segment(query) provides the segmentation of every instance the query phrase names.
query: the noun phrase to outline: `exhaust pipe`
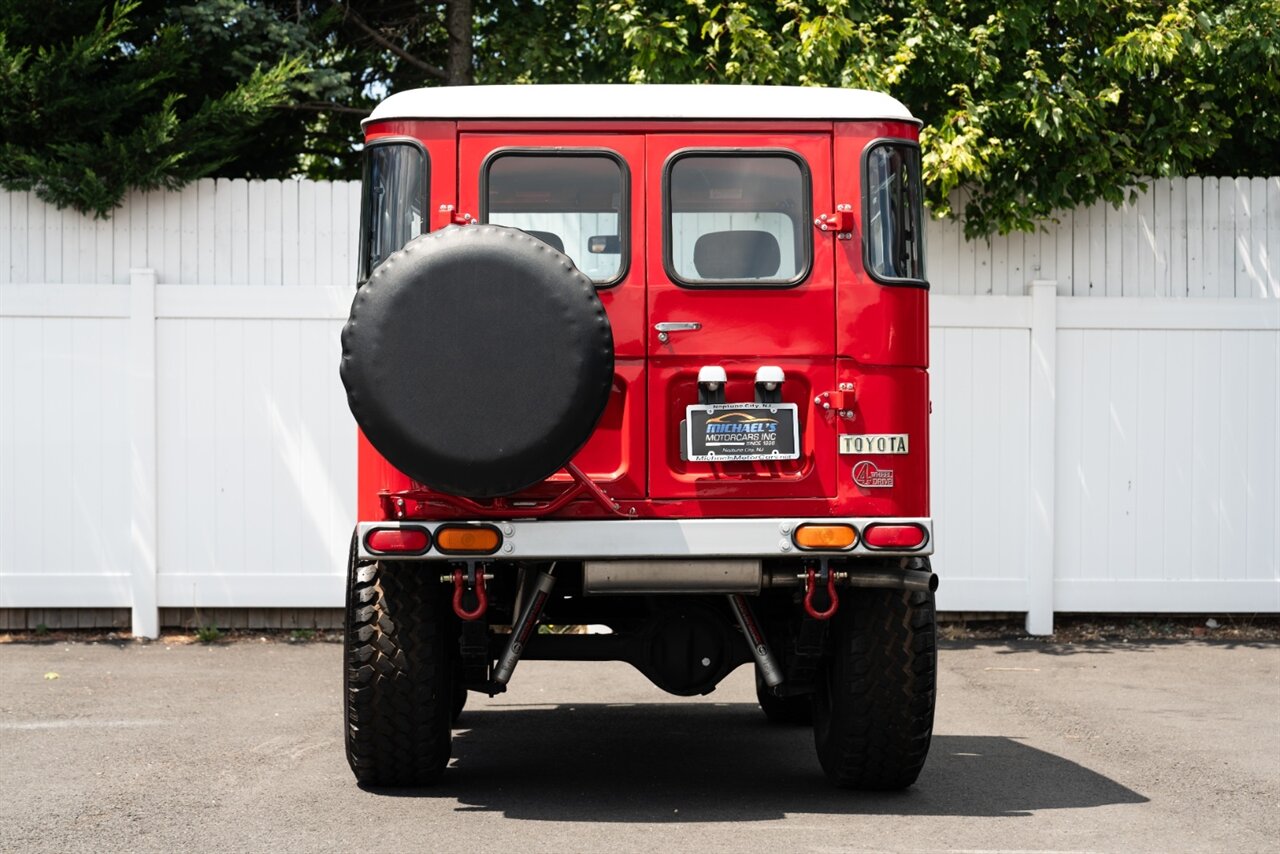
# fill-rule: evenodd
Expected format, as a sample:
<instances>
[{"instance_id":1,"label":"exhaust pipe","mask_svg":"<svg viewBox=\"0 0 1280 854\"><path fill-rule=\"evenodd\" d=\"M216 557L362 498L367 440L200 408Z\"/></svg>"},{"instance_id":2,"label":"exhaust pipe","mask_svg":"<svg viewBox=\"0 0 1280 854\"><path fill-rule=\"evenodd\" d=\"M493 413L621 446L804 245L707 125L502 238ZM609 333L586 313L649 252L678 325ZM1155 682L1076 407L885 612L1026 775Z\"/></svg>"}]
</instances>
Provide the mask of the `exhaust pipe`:
<instances>
[{"instance_id":1,"label":"exhaust pipe","mask_svg":"<svg viewBox=\"0 0 1280 854\"><path fill-rule=\"evenodd\" d=\"M584 594L589 595L710 594L738 594L755 595L766 588L802 586L806 575L802 572L764 569L761 559L655 559L645 560L584 561ZM905 590L923 592L937 590L938 577L929 570L858 568L856 558L833 569L837 583L844 586Z\"/></svg>"},{"instance_id":2,"label":"exhaust pipe","mask_svg":"<svg viewBox=\"0 0 1280 854\"><path fill-rule=\"evenodd\" d=\"M915 592L935 592L939 585L939 577L930 571L920 570L863 570L845 567L833 572L838 584L853 587L905 590ZM805 575L792 572L771 572L764 575L764 586L768 588L800 586L804 585Z\"/></svg>"},{"instance_id":3,"label":"exhaust pipe","mask_svg":"<svg viewBox=\"0 0 1280 854\"><path fill-rule=\"evenodd\" d=\"M897 589L916 592L935 592L939 584L938 576L930 571L913 570L895 571L856 571L847 571L844 583L850 586L887 589Z\"/></svg>"}]
</instances>

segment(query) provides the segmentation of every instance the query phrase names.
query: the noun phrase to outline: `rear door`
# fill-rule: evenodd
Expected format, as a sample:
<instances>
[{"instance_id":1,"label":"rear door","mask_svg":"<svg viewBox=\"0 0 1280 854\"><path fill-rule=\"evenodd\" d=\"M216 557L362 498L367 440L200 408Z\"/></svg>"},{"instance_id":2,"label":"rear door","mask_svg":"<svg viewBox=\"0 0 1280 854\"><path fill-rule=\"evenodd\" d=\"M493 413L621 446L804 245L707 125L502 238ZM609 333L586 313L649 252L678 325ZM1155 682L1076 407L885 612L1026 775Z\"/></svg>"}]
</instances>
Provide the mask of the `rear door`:
<instances>
[{"instance_id":1,"label":"rear door","mask_svg":"<svg viewBox=\"0 0 1280 854\"><path fill-rule=\"evenodd\" d=\"M568 255L593 282L611 321L615 352L615 378L610 398L599 426L573 461L614 498L645 498L645 328L645 258L642 251L643 203L639 187L644 174L643 135L533 132L518 135L464 132L460 134L458 170L459 212L485 222L521 228ZM548 492L548 486L532 489L532 493ZM567 479L563 474L552 477L553 482Z\"/></svg>"},{"instance_id":2,"label":"rear door","mask_svg":"<svg viewBox=\"0 0 1280 854\"><path fill-rule=\"evenodd\" d=\"M644 334L649 356L649 490L652 498L760 499L834 497L837 450L834 411L814 406L815 397L833 390L835 341L834 233L815 229L814 219L833 211L830 133L652 134L647 137L646 174L649 301ZM698 374L703 367L722 367L727 377L725 403L755 402L757 369L775 365L783 370L782 403L795 404L798 423L798 458L716 462L687 460L690 434L682 428L689 405L699 403ZM755 420L749 411L727 416L738 421Z\"/></svg>"}]
</instances>

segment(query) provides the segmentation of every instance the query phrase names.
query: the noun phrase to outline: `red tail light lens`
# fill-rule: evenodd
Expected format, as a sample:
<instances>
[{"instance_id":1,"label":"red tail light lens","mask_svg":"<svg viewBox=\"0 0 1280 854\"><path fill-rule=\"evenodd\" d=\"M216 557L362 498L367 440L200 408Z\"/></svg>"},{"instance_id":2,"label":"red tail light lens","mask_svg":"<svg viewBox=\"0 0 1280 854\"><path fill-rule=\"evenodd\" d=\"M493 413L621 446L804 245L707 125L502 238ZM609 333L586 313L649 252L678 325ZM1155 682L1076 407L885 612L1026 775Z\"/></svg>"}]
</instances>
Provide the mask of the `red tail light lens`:
<instances>
[{"instance_id":1,"label":"red tail light lens","mask_svg":"<svg viewBox=\"0 0 1280 854\"><path fill-rule=\"evenodd\" d=\"M366 548L370 552L380 554L423 554L430 548L431 538L428 529L415 526L407 526L398 528L375 528L368 532L365 539Z\"/></svg>"},{"instance_id":2,"label":"red tail light lens","mask_svg":"<svg viewBox=\"0 0 1280 854\"><path fill-rule=\"evenodd\" d=\"M925 529L917 524L873 524L866 527L863 532L863 542L868 548L879 549L913 550L923 546L926 539Z\"/></svg>"}]
</instances>

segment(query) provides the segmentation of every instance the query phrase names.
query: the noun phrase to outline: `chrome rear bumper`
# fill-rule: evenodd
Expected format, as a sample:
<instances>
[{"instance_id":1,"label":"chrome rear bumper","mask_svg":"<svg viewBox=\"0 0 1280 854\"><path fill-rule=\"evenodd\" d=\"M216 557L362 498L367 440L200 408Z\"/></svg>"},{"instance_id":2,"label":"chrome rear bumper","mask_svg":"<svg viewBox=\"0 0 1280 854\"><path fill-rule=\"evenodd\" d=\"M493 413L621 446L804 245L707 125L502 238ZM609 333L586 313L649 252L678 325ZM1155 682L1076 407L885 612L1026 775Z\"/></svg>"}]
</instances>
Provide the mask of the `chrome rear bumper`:
<instances>
[{"instance_id":1,"label":"chrome rear bumper","mask_svg":"<svg viewBox=\"0 0 1280 854\"><path fill-rule=\"evenodd\" d=\"M411 526L428 530L434 543L436 528L458 522L418 521L358 523L358 558L368 560L384 557L400 560L543 560L689 558L879 557L918 556L933 554L931 518L842 517L838 518L791 518L643 520L540 520L475 522L496 527L503 538L497 552L490 555L446 555L433 548L420 555L390 555L370 552L365 540L371 530ZM854 547L833 551L800 550L791 539L797 526L804 524L851 524L860 533ZM867 525L918 525L925 533L923 544L915 549L868 548L861 535Z\"/></svg>"}]
</instances>

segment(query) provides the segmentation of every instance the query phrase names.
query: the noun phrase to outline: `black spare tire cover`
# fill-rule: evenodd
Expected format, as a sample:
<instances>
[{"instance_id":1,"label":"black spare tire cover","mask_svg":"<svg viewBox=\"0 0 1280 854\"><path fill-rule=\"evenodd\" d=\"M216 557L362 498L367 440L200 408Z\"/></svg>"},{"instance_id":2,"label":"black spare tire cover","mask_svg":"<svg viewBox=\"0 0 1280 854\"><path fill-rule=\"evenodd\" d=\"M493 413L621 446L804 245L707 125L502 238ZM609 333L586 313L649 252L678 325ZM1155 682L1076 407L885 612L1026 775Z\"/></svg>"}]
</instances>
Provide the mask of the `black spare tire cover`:
<instances>
[{"instance_id":1,"label":"black spare tire cover","mask_svg":"<svg viewBox=\"0 0 1280 854\"><path fill-rule=\"evenodd\" d=\"M610 324L592 282L564 255L519 229L487 225L449 227L417 238L380 264L356 294L342 337L343 354L340 371L352 413L371 444L396 468L432 489L469 498L509 495L541 481L566 464L588 439L607 405L615 368Z\"/></svg>"}]
</instances>

